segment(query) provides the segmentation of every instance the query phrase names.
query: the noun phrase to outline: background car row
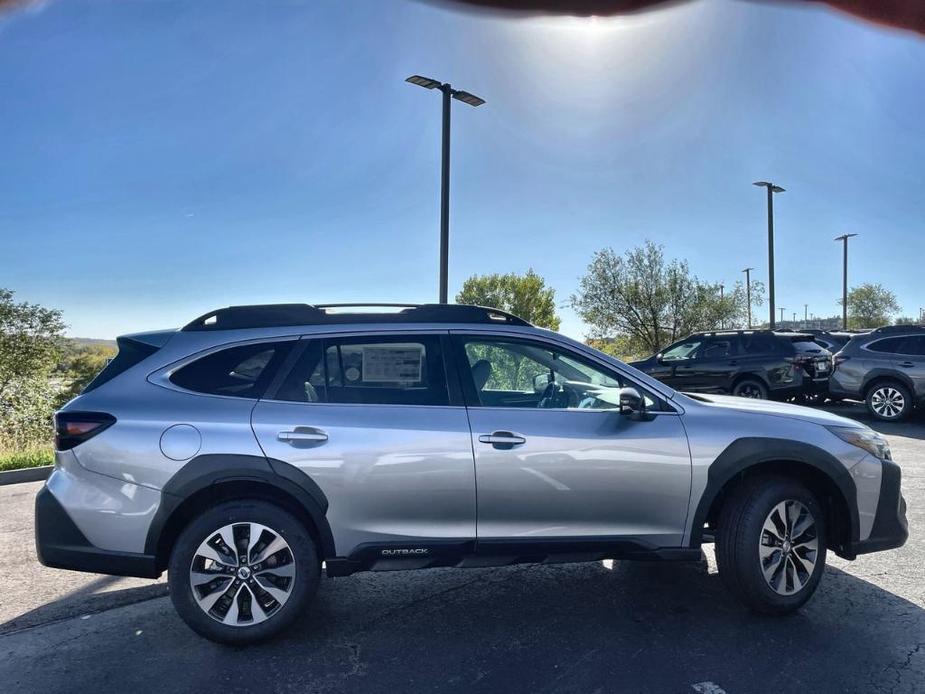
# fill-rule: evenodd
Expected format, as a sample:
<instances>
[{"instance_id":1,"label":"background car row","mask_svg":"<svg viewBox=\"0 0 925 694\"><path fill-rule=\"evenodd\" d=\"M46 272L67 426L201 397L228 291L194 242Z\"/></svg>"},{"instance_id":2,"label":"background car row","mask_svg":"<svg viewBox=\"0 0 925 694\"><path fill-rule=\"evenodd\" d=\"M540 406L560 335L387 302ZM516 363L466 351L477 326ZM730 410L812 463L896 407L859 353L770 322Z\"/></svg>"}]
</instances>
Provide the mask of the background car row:
<instances>
[{"instance_id":1,"label":"background car row","mask_svg":"<svg viewBox=\"0 0 925 694\"><path fill-rule=\"evenodd\" d=\"M752 398L790 400L808 403L824 400L856 399L865 401L872 416L885 421L902 420L915 408L925 405L925 326L888 326L868 332L737 330L694 333L657 354L631 365L681 391L723 393Z\"/></svg>"}]
</instances>

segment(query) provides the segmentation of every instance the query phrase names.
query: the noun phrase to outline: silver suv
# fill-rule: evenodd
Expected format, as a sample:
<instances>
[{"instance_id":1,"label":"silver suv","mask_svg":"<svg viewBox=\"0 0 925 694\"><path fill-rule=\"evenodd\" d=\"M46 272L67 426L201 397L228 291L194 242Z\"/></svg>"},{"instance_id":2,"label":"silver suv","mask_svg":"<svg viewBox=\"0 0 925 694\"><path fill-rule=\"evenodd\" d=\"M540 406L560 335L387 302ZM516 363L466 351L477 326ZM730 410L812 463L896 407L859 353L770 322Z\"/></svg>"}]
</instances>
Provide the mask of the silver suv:
<instances>
[{"instance_id":1,"label":"silver suv","mask_svg":"<svg viewBox=\"0 0 925 694\"><path fill-rule=\"evenodd\" d=\"M852 420L792 405L713 395L686 396L594 349L497 310L463 305L424 305L362 311L353 307L297 305L231 307L214 311L177 330L120 337L118 355L81 394L56 414L56 467L35 501L38 557L46 566L154 578L167 569L173 605L190 627L207 638L226 643L256 642L282 630L307 608L322 575L345 576L358 571L611 559L700 560L702 543L715 542L719 568L730 589L748 606L764 613L787 613L806 602L819 584L828 548L843 557L901 546L908 535L899 470L883 437Z\"/></svg>"}]
</instances>

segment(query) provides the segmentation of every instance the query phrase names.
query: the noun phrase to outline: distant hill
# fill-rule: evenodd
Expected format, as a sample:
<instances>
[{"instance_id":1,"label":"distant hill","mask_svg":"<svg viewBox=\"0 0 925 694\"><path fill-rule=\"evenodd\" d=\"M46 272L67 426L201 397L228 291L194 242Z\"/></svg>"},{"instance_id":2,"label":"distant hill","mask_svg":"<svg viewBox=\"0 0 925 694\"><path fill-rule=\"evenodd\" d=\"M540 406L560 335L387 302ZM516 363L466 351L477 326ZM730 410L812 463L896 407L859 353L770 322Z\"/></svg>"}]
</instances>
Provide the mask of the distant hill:
<instances>
[{"instance_id":1,"label":"distant hill","mask_svg":"<svg viewBox=\"0 0 925 694\"><path fill-rule=\"evenodd\" d=\"M114 349L118 346L115 340L93 338L76 337L72 338L66 338L77 346L103 346L110 347Z\"/></svg>"}]
</instances>

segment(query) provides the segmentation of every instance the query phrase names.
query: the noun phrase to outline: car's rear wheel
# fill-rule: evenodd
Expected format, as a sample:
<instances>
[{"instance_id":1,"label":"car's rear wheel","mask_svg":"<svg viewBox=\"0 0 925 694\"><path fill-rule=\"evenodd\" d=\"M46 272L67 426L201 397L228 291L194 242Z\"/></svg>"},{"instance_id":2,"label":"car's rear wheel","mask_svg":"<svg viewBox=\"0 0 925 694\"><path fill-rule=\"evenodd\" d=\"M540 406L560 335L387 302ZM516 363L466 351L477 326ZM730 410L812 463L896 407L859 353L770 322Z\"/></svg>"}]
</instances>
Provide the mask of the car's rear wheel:
<instances>
[{"instance_id":1,"label":"car's rear wheel","mask_svg":"<svg viewBox=\"0 0 925 694\"><path fill-rule=\"evenodd\" d=\"M906 417L911 411L913 406L910 392L904 385L895 381L880 381L869 388L865 400L869 413L881 421L897 421Z\"/></svg>"},{"instance_id":2,"label":"car's rear wheel","mask_svg":"<svg viewBox=\"0 0 925 694\"><path fill-rule=\"evenodd\" d=\"M802 484L784 477L760 477L746 482L736 489L723 506L717 534L716 553L721 577L734 594L751 609L766 614L783 614L799 608L812 596L824 571L826 552L826 536L825 517L817 500Z\"/></svg>"},{"instance_id":3,"label":"car's rear wheel","mask_svg":"<svg viewBox=\"0 0 925 694\"><path fill-rule=\"evenodd\" d=\"M252 643L272 637L290 625L305 609L316 591L320 574L320 565L313 541L303 524L285 510L266 501L228 501L206 511L187 526L176 541L170 559L168 580L172 601L178 613L194 631L213 641L234 644Z\"/></svg>"},{"instance_id":4,"label":"car's rear wheel","mask_svg":"<svg viewBox=\"0 0 925 694\"><path fill-rule=\"evenodd\" d=\"M756 379L748 378L740 381L733 386L732 394L736 396L754 399L768 399L768 390L764 383Z\"/></svg>"}]
</instances>

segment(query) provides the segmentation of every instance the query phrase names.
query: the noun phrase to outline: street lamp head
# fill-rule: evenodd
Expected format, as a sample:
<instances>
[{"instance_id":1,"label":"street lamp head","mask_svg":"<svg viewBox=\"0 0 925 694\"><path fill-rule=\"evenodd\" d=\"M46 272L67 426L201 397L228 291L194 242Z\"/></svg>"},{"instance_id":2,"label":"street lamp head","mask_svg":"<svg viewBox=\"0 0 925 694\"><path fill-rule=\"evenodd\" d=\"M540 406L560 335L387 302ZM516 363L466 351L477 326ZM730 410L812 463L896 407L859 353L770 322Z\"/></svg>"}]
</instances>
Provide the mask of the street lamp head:
<instances>
[{"instance_id":1,"label":"street lamp head","mask_svg":"<svg viewBox=\"0 0 925 694\"><path fill-rule=\"evenodd\" d=\"M754 270L756 268L750 267L748 267L744 269L743 268L742 272L749 272Z\"/></svg>"},{"instance_id":2,"label":"street lamp head","mask_svg":"<svg viewBox=\"0 0 925 694\"><path fill-rule=\"evenodd\" d=\"M452 93L452 97L470 106L477 107L485 103L485 100L468 92L460 90L454 90Z\"/></svg>"},{"instance_id":3,"label":"street lamp head","mask_svg":"<svg viewBox=\"0 0 925 694\"><path fill-rule=\"evenodd\" d=\"M776 193L785 192L785 189L772 183L764 181L756 181L752 185L768 188L771 192Z\"/></svg>"},{"instance_id":4,"label":"street lamp head","mask_svg":"<svg viewBox=\"0 0 925 694\"><path fill-rule=\"evenodd\" d=\"M834 240L839 241L845 241L849 238L854 237L859 235L857 233L853 233L851 234L845 234L837 237L836 236Z\"/></svg>"},{"instance_id":5,"label":"street lamp head","mask_svg":"<svg viewBox=\"0 0 925 694\"><path fill-rule=\"evenodd\" d=\"M442 83L436 80L418 75L413 75L407 78L406 77L406 82L429 89L437 88L442 86Z\"/></svg>"}]
</instances>

